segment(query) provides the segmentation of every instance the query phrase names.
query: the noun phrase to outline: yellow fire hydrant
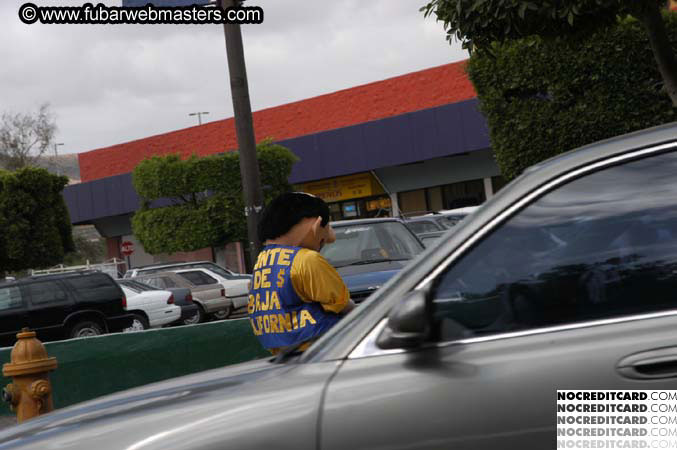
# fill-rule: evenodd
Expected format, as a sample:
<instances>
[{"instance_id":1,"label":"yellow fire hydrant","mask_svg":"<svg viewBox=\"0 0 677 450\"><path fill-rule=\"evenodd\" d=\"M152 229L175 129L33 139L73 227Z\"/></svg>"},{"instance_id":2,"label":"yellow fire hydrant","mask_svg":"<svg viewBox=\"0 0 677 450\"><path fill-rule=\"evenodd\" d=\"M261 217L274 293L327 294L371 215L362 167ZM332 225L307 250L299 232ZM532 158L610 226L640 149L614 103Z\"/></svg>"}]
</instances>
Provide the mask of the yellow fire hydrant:
<instances>
[{"instance_id":1,"label":"yellow fire hydrant","mask_svg":"<svg viewBox=\"0 0 677 450\"><path fill-rule=\"evenodd\" d=\"M13 382L5 387L2 393L4 400L10 403L12 411L16 411L18 423L53 410L52 391L48 372L57 368L57 359L48 355L45 347L36 337L36 333L25 327L17 336L17 341L11 352L11 362L3 365L3 376L13 378Z\"/></svg>"}]
</instances>

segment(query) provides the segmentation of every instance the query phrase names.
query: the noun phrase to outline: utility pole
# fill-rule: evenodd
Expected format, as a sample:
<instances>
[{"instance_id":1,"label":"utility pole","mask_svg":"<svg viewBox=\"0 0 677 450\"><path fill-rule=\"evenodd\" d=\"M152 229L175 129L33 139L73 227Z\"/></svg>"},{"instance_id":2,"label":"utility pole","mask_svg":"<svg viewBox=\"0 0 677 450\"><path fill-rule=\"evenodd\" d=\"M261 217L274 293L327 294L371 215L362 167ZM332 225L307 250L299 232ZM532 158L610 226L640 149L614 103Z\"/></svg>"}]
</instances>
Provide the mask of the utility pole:
<instances>
[{"instance_id":1,"label":"utility pole","mask_svg":"<svg viewBox=\"0 0 677 450\"><path fill-rule=\"evenodd\" d=\"M198 117L199 125L202 125L201 116L203 115L207 115L210 113L208 112L196 112L192 113L189 113L189 116L196 116Z\"/></svg>"},{"instance_id":2,"label":"utility pole","mask_svg":"<svg viewBox=\"0 0 677 450\"><path fill-rule=\"evenodd\" d=\"M60 169L58 163L58 153L57 148L58 146L62 146L65 144L63 143L54 143L54 154L55 160L54 158L54 163L57 173L57 175L60 175Z\"/></svg>"},{"instance_id":3,"label":"utility pole","mask_svg":"<svg viewBox=\"0 0 677 450\"><path fill-rule=\"evenodd\" d=\"M255 262L261 247L261 243L258 236L257 228L263 205L263 200L253 124L242 38L240 24L224 24L224 29L231 90L238 147L241 175L251 259L251 264ZM241 0L218 0L219 6L223 9L240 5Z\"/></svg>"}]
</instances>

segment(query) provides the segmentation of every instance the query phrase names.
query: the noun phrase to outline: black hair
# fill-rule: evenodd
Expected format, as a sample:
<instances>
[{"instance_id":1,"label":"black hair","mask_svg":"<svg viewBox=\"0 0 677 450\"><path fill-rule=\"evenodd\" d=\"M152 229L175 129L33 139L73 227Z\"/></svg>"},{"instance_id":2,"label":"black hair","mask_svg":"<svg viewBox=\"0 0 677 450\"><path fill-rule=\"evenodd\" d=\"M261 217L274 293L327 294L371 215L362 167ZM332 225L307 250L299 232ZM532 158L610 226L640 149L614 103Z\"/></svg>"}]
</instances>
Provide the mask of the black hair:
<instances>
[{"instance_id":1,"label":"black hair","mask_svg":"<svg viewBox=\"0 0 677 450\"><path fill-rule=\"evenodd\" d=\"M282 193L264 208L258 227L258 234L261 242L265 242L266 240L275 239L285 234L294 226L300 222L303 218L313 218L322 217L321 225L325 227L329 221L330 212L327 204L321 199L315 196L301 192Z\"/></svg>"}]
</instances>

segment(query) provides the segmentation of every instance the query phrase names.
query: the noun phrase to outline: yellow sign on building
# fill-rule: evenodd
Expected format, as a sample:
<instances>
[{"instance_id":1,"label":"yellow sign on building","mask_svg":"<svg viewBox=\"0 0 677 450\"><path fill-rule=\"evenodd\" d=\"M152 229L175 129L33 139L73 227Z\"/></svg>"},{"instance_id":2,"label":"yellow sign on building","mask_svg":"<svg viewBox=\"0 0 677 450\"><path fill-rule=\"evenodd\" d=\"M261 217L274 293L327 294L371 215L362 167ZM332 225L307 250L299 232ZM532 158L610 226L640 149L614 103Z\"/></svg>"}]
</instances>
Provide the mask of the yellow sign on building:
<instances>
[{"instance_id":1,"label":"yellow sign on building","mask_svg":"<svg viewBox=\"0 0 677 450\"><path fill-rule=\"evenodd\" d=\"M313 182L302 184L298 186L299 190L315 195L321 198L328 203L383 194L385 193L381 186L371 173L362 173L348 176L339 177Z\"/></svg>"}]
</instances>

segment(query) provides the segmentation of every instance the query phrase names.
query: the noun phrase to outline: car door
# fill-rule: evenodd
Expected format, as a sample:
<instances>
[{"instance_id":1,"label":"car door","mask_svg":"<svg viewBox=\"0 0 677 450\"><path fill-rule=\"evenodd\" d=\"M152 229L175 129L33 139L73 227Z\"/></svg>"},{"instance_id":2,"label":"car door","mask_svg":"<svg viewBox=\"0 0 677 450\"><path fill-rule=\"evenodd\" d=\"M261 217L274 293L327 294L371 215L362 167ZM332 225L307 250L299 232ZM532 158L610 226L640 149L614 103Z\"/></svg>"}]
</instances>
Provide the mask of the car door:
<instances>
[{"instance_id":1,"label":"car door","mask_svg":"<svg viewBox=\"0 0 677 450\"><path fill-rule=\"evenodd\" d=\"M0 286L0 346L12 346L16 341L16 334L24 327L28 326L28 321L26 303L24 298L18 285Z\"/></svg>"},{"instance_id":2,"label":"car door","mask_svg":"<svg viewBox=\"0 0 677 450\"><path fill-rule=\"evenodd\" d=\"M381 448L398 449L438 449L553 448L556 444L556 412L557 390L574 389L615 390L644 389L677 389L677 185L677 154L662 147L610 159L559 177L514 205L448 258L417 286L429 297L435 332L431 341L414 350L380 350L374 341L387 322L386 317L343 364L327 387L321 427L321 450Z\"/></svg>"},{"instance_id":3,"label":"car door","mask_svg":"<svg viewBox=\"0 0 677 450\"><path fill-rule=\"evenodd\" d=\"M48 340L62 337L64 323L66 318L74 309L74 301L59 280L40 280L30 282L23 285L22 289L28 300L28 323L30 328L37 332L38 339L44 339Z\"/></svg>"}]
</instances>

